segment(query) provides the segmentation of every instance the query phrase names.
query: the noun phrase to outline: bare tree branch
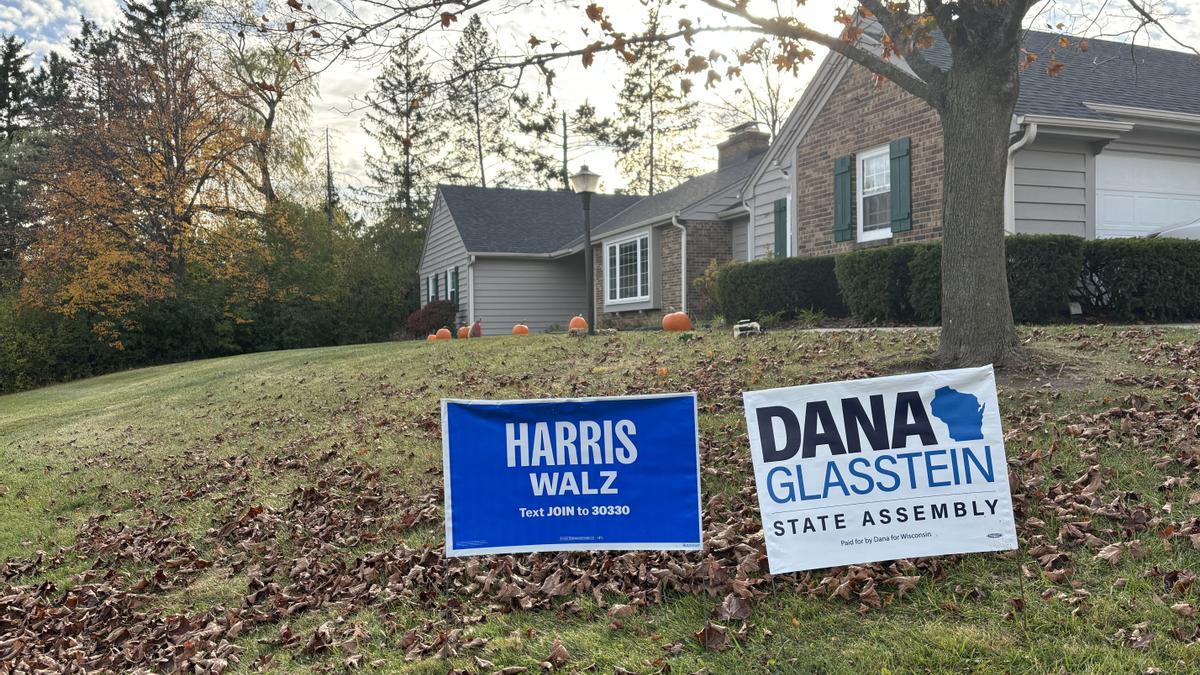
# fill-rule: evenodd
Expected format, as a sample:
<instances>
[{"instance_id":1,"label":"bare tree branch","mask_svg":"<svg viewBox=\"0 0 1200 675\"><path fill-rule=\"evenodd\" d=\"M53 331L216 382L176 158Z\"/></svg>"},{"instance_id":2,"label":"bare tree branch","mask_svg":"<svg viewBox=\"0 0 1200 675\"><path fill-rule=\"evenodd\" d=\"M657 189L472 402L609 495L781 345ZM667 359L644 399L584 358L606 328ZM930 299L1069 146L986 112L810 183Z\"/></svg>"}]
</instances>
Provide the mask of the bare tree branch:
<instances>
[{"instance_id":1,"label":"bare tree branch","mask_svg":"<svg viewBox=\"0 0 1200 675\"><path fill-rule=\"evenodd\" d=\"M931 102L931 92L928 84L906 70L885 60L877 55L840 39L802 25L790 17L767 18L753 14L744 7L720 0L702 0L707 4L728 14L740 17L769 35L800 41L808 41L819 44L844 57L893 82L909 93L927 102Z\"/></svg>"}]
</instances>

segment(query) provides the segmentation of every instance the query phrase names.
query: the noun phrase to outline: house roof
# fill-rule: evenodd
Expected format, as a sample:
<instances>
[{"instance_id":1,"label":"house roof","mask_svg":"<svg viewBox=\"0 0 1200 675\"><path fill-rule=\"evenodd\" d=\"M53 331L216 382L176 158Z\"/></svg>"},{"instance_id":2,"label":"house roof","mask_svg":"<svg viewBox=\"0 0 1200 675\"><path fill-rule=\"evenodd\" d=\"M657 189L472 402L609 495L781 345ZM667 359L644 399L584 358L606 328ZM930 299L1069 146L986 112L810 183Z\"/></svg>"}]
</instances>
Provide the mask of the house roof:
<instances>
[{"instance_id":1,"label":"house roof","mask_svg":"<svg viewBox=\"0 0 1200 675\"><path fill-rule=\"evenodd\" d=\"M441 185L437 187L451 214L468 253L485 253L549 254L563 250L583 234L583 213L579 195L565 191L532 190L467 186ZM595 194L591 206L593 222L602 222L640 200L641 196Z\"/></svg>"},{"instance_id":2,"label":"house roof","mask_svg":"<svg viewBox=\"0 0 1200 675\"><path fill-rule=\"evenodd\" d=\"M780 166L788 161L791 155L788 149L793 149L798 141L805 134L844 73L849 69L851 62L831 51L821 63L781 127L766 153L760 159L758 164L748 179L744 194L752 193L759 180L768 169Z\"/></svg>"},{"instance_id":3,"label":"house roof","mask_svg":"<svg viewBox=\"0 0 1200 675\"><path fill-rule=\"evenodd\" d=\"M762 156L757 155L742 162L694 177L671 189L642 199L593 228L593 237L611 233L636 224L651 221L658 218L667 219L677 212L693 207L717 195L730 186L743 183L758 165Z\"/></svg>"},{"instance_id":4,"label":"house roof","mask_svg":"<svg viewBox=\"0 0 1200 675\"><path fill-rule=\"evenodd\" d=\"M1060 34L1027 30L1023 47L1040 58L1022 72L1020 93L1015 112L1019 115L1040 115L1104 120L1116 118L1088 108L1084 103L1096 103L1200 115L1200 56L1190 53L1103 40L1087 40L1087 52L1078 48L1078 38L1071 38L1069 47L1058 47ZM939 33L933 46L923 52L928 61L945 71L953 64L949 46ZM1057 77L1050 75L1047 68L1052 48L1056 59L1064 64L1065 68Z\"/></svg>"}]
</instances>

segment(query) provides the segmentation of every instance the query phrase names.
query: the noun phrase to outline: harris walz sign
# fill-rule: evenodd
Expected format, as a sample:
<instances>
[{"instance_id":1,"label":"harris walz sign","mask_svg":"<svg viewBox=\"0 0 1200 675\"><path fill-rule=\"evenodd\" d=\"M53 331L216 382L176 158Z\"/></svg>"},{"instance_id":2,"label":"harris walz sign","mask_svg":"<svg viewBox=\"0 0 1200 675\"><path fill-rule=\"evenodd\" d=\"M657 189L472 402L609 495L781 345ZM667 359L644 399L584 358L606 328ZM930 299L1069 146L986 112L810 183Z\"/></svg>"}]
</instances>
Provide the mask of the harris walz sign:
<instances>
[{"instance_id":1,"label":"harris walz sign","mask_svg":"<svg viewBox=\"0 0 1200 675\"><path fill-rule=\"evenodd\" d=\"M993 368L981 367L793 387L744 393L745 410L770 569L772 574L899 558L1014 549L1017 544Z\"/></svg>"},{"instance_id":2,"label":"harris walz sign","mask_svg":"<svg viewBox=\"0 0 1200 675\"><path fill-rule=\"evenodd\" d=\"M455 556L548 551L627 550L697 550L702 546L696 396L689 393L600 398L503 401L443 400L442 406L446 555Z\"/></svg>"}]
</instances>

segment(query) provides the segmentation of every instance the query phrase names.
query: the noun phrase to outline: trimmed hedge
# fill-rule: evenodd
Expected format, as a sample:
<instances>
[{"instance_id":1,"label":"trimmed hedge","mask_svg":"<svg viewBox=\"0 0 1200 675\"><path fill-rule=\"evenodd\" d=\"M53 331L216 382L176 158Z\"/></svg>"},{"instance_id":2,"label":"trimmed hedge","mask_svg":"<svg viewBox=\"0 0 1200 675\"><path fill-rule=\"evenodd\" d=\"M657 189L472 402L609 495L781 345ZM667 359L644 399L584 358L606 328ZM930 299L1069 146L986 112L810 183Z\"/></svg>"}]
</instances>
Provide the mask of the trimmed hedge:
<instances>
[{"instance_id":1,"label":"trimmed hedge","mask_svg":"<svg viewBox=\"0 0 1200 675\"><path fill-rule=\"evenodd\" d=\"M1035 323L1051 321L1057 318L1070 299L1070 295L1078 280L1083 264L1083 239L1068 235L1014 235L1005 238L1009 292L1014 318L1018 323ZM909 269L912 282L909 293L915 320L925 323L940 323L941 244L926 244L918 246Z\"/></svg>"},{"instance_id":2,"label":"trimmed hedge","mask_svg":"<svg viewBox=\"0 0 1200 675\"><path fill-rule=\"evenodd\" d=\"M1013 235L1005 238L1008 284L1014 320L1020 323L1043 323L1058 320L1069 301L1079 300L1087 316L1120 321L1175 321L1200 319L1200 241L1168 238L1086 240L1068 235ZM717 287L722 313L730 320L776 314L789 318L804 309L819 310L830 316L850 315L863 323L940 323L941 290L941 243L881 246L822 258L781 258L729 265L719 270Z\"/></svg>"},{"instance_id":3,"label":"trimmed hedge","mask_svg":"<svg viewBox=\"0 0 1200 675\"><path fill-rule=\"evenodd\" d=\"M1083 277L1077 293L1086 313L1127 321L1145 320L1170 321L1200 318L1200 241L1169 238L1148 239L1109 239L1083 242Z\"/></svg>"},{"instance_id":4,"label":"trimmed hedge","mask_svg":"<svg viewBox=\"0 0 1200 675\"><path fill-rule=\"evenodd\" d=\"M909 292L911 280L910 265L917 247L913 245L901 245L871 248L836 256L835 272L843 300L851 315L864 322L908 322L914 318Z\"/></svg>"},{"instance_id":5,"label":"trimmed hedge","mask_svg":"<svg viewBox=\"0 0 1200 675\"><path fill-rule=\"evenodd\" d=\"M920 323L935 324L940 323L941 281L941 247L940 243L914 245L913 255L909 265L909 273L911 281L908 293L910 304L913 310L913 318Z\"/></svg>"},{"instance_id":6,"label":"trimmed hedge","mask_svg":"<svg viewBox=\"0 0 1200 675\"><path fill-rule=\"evenodd\" d=\"M1078 283L1084 260L1084 239L1068 235L1014 235L1006 238L1006 248L1009 294L1015 321L1022 323L1044 322L1057 318L1070 300L1072 291Z\"/></svg>"},{"instance_id":7,"label":"trimmed hedge","mask_svg":"<svg viewBox=\"0 0 1200 675\"><path fill-rule=\"evenodd\" d=\"M778 314L790 319L803 310L819 311L828 316L846 316L846 308L842 303L834 270L834 256L821 257L801 257L771 258L749 262L739 262L726 265L717 272L716 292L719 308L726 320L733 322L743 319L757 319L768 314Z\"/></svg>"}]
</instances>

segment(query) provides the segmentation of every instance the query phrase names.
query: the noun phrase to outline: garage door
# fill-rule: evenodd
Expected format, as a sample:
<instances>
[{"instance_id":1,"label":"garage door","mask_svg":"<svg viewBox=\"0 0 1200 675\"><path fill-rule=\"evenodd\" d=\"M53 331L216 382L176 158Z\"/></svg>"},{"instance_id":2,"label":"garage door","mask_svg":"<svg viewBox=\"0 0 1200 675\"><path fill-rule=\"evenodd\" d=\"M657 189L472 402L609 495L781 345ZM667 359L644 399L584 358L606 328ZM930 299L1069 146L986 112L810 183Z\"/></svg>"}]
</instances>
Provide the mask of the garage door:
<instances>
[{"instance_id":1,"label":"garage door","mask_svg":"<svg viewBox=\"0 0 1200 675\"><path fill-rule=\"evenodd\" d=\"M1096 156L1096 234L1098 238L1133 236L1141 236L1166 227L1187 223L1200 218L1200 158L1167 157L1149 154L1105 151Z\"/></svg>"}]
</instances>

